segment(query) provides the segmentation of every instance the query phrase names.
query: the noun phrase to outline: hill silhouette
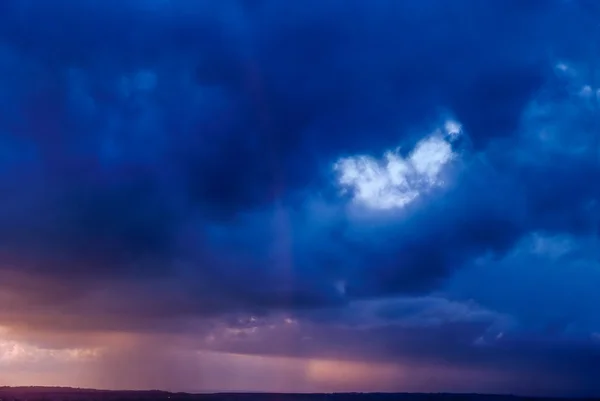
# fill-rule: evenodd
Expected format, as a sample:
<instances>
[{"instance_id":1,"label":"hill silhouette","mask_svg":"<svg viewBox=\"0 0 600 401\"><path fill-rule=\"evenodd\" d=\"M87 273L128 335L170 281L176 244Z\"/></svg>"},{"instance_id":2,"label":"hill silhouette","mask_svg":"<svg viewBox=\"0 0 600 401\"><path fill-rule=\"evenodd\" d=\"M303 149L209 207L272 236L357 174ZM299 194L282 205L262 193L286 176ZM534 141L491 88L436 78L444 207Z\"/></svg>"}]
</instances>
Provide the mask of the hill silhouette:
<instances>
[{"instance_id":1,"label":"hill silhouette","mask_svg":"<svg viewBox=\"0 0 600 401\"><path fill-rule=\"evenodd\" d=\"M105 390L64 387L41 387L37 386L25 387L6 387L0 387L0 401L140 401L144 400L153 401L543 401L547 400L574 401L591 401L596 399L575 398L529 397L509 395L479 394L434 393L304 393L300 394L290 393L241 393L225 392L206 394L162 391L158 390Z\"/></svg>"}]
</instances>

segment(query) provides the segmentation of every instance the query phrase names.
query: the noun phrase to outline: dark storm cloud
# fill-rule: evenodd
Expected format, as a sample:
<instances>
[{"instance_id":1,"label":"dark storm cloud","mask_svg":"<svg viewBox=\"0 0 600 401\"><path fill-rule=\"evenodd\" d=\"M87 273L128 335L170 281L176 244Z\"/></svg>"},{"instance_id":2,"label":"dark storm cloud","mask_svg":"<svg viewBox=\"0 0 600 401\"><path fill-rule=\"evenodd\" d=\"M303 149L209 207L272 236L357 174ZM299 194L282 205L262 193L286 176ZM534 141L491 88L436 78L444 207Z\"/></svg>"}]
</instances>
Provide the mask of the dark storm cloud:
<instances>
[{"instance_id":1,"label":"dark storm cloud","mask_svg":"<svg viewBox=\"0 0 600 401\"><path fill-rule=\"evenodd\" d=\"M3 2L0 6L0 252L0 320L49 331L53 325L77 330L194 331L196 318L246 312L261 316L290 310L321 323L352 320L349 303L358 299L447 291L456 298L474 297L493 312L480 312L460 336L445 324L430 328L432 337L416 333L412 341L420 354L465 353L467 361L479 357L443 338L443 332L461 341L486 328L493 314L510 315L520 331L532 320L502 296L488 297L473 290L475 272L460 269L483 259L491 269L502 269L503 261L530 266L514 255L531 233L567 235L587 241L597 228L600 168L595 135L598 131L593 48L593 14L575 1L338 1L123 1L118 4L89 0L74 2ZM341 196L332 168L337 159L358 154L378 155L402 145L403 156L448 117L462 123L462 134L451 144L455 157L444 172L445 186L420 193L417 201L398 210L370 211L352 204L353 191ZM420 304L384 312L385 320L422 318L432 305ZM393 347L382 327L371 327L352 342L369 335L381 350L365 350L363 357ZM584 321L587 332L600 331L590 314L591 294L570 320ZM435 320L454 322L454 315L438 305ZM508 353L517 357L527 346L520 343ZM531 310L545 325L554 319ZM490 361L501 360L500 351L486 354ZM575 285L584 281L592 268L575 281L563 280ZM331 312L310 315L323 306ZM497 283L503 295L509 286ZM576 366L595 363L593 358Z\"/></svg>"},{"instance_id":2,"label":"dark storm cloud","mask_svg":"<svg viewBox=\"0 0 600 401\"><path fill-rule=\"evenodd\" d=\"M598 387L595 379L600 371L600 343L587 336L550 338L544 335L533 335L515 331L511 319L472 303L451 302L435 296L355 303L344 311L316 312L307 320L294 320L278 318L245 320L241 319L226 326L216 326L205 340L204 347L241 353L264 355L281 355L353 361L369 361L373 363L392 363L415 372L421 369L425 371L424 377L415 374L414 380L434 380L438 375L434 369L444 369L469 372L463 379L484 383L485 379L475 379L476 372L503 379L498 387L488 383L485 391L512 392L539 395L572 395L589 396L597 393Z\"/></svg>"},{"instance_id":3,"label":"dark storm cloud","mask_svg":"<svg viewBox=\"0 0 600 401\"><path fill-rule=\"evenodd\" d=\"M473 2L418 4L383 1L374 3L328 1L313 4L260 2L247 9L235 2L158 2L153 5L131 1L117 8L87 0L74 6L63 2L51 6L12 2L4 6L3 42L4 100L19 112L7 112L3 122L3 146L11 155L5 166L3 210L4 252L17 261L27 248L55 269L79 270L82 263L99 262L104 270L129 270L142 259L146 271L161 269L177 254L185 219L230 218L255 206L268 206L276 199L286 199L296 191L323 185L329 164L340 155L395 146L402 141L402 129L421 124L444 108L455 113L478 148L490 138L510 135L517 125L524 105L543 81L548 46L552 45L560 4L495 2L484 7ZM149 261L165 257L152 269Z\"/></svg>"}]
</instances>

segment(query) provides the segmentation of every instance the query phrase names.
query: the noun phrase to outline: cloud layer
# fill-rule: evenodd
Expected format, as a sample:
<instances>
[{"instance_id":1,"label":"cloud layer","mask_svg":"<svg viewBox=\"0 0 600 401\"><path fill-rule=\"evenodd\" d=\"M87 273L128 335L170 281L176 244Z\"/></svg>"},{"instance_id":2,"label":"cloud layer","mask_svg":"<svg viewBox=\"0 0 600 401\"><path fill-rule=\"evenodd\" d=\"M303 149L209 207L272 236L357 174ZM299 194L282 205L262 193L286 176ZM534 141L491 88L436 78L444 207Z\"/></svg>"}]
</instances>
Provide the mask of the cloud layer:
<instances>
[{"instance_id":1,"label":"cloud layer","mask_svg":"<svg viewBox=\"0 0 600 401\"><path fill-rule=\"evenodd\" d=\"M129 385L214 390L201 366L213 350L223 353L222 369L253 370L225 355L242 354L264 368L262 379L239 379L258 387L282 357L296 360L279 390L349 389L336 377L324 380L333 363L345 363L349 373L370 367L382 375L363 381L358 389L411 390L406 383L427 383L456 369L451 380L442 380L433 390L514 391L527 393L599 394L600 350L598 237L600 188L599 91L596 67L598 37L593 4L583 1L441 1L243 1L127 0L115 5L93 0L48 2L4 1L0 6L0 322L11 335L0 346L0 362L24 350L95 350L90 386L129 386L106 377L122 362L148 364L148 357L186 373L173 381L157 379L169 369L133 379ZM404 387L392 384L404 374Z\"/></svg>"}]
</instances>

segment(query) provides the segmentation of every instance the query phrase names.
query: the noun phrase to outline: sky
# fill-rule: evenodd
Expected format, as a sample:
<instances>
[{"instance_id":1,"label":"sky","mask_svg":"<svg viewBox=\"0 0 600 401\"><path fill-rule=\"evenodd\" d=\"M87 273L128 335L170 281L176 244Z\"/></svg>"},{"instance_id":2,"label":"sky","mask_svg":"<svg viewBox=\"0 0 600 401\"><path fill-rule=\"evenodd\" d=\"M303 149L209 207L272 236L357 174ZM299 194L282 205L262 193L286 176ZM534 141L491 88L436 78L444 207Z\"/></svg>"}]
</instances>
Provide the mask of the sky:
<instances>
[{"instance_id":1,"label":"sky","mask_svg":"<svg viewBox=\"0 0 600 401\"><path fill-rule=\"evenodd\" d=\"M0 2L0 383L7 385L56 385L119 389L161 389L183 391L441 391L510 393L534 395L600 395L600 37L598 3L582 0L77 0L7 0Z\"/></svg>"}]
</instances>

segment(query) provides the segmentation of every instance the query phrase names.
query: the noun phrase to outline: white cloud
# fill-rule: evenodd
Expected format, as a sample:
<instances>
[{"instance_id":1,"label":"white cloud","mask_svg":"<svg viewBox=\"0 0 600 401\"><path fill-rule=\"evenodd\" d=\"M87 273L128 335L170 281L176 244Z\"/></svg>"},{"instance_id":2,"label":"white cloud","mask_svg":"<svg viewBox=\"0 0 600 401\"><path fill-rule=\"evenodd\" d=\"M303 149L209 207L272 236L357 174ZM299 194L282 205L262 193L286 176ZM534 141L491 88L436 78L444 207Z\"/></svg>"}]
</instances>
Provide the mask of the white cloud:
<instances>
[{"instance_id":1,"label":"white cloud","mask_svg":"<svg viewBox=\"0 0 600 401\"><path fill-rule=\"evenodd\" d=\"M360 155L343 158L334 163L334 169L338 174L338 184L344 191L351 190L354 202L370 208L383 210L404 207L417 199L424 191L443 185L442 175L444 168L456 155L453 151L450 142L461 133L461 125L454 121L448 121L444 126L445 136L440 130L417 143L413 150L405 158L397 151L387 151L383 158L379 159L366 155Z\"/></svg>"},{"instance_id":2,"label":"white cloud","mask_svg":"<svg viewBox=\"0 0 600 401\"><path fill-rule=\"evenodd\" d=\"M462 131L462 127L461 124L456 121L452 120L447 120L444 127L447 134L450 138L452 140L456 138L460 135Z\"/></svg>"},{"instance_id":3,"label":"white cloud","mask_svg":"<svg viewBox=\"0 0 600 401\"><path fill-rule=\"evenodd\" d=\"M431 185L436 185L441 184L439 176L445 164L451 160L454 156L451 146L448 142L437 136L433 136L418 143L414 150L411 154L409 158L410 163L414 168L417 173Z\"/></svg>"}]
</instances>

